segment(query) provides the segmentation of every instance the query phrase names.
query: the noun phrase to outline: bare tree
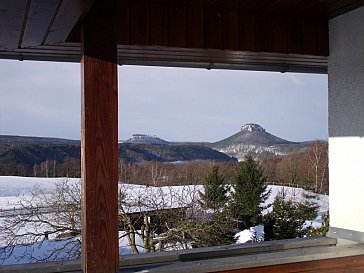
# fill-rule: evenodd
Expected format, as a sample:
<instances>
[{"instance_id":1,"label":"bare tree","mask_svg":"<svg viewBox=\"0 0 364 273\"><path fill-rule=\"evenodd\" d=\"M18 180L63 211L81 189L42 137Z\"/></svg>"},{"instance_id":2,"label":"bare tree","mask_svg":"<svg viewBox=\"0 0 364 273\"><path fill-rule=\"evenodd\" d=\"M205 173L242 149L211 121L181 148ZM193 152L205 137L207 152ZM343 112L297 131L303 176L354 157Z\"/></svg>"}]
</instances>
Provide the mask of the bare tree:
<instances>
[{"instance_id":1,"label":"bare tree","mask_svg":"<svg viewBox=\"0 0 364 273\"><path fill-rule=\"evenodd\" d=\"M195 185L158 187L126 184L120 186L119 211L119 240L127 240L127 244L121 243L135 253L160 251L191 248L192 247L222 244L219 236L221 230L226 230L223 224L219 223L212 218L212 213L201 207L199 193L204 187ZM32 262L73 258L81 256L81 195L80 180L64 180L57 183L55 190L51 192L39 187L34 188L31 194L26 196L20 196L18 202L14 204L14 211L0 211L0 262L15 255L24 262ZM203 229L211 226L210 230L215 237L211 236L208 241L204 240ZM45 246L50 250L46 254L38 256L35 249ZM17 251L21 245L22 252Z\"/></svg>"},{"instance_id":2,"label":"bare tree","mask_svg":"<svg viewBox=\"0 0 364 273\"><path fill-rule=\"evenodd\" d=\"M158 186L159 184L165 177L166 176L163 164L159 162L152 162L151 169L151 177L152 185L154 186Z\"/></svg>"},{"instance_id":3,"label":"bare tree","mask_svg":"<svg viewBox=\"0 0 364 273\"><path fill-rule=\"evenodd\" d=\"M299 185L302 180L301 173L301 163L303 159L303 157L302 153L290 153L282 158L281 162L279 162L278 167L277 166L279 175L285 184L291 187L298 187L301 185Z\"/></svg>"},{"instance_id":4,"label":"bare tree","mask_svg":"<svg viewBox=\"0 0 364 273\"><path fill-rule=\"evenodd\" d=\"M198 219L195 214L202 211L198 208L199 191L198 186L162 187L148 187L136 185L124 185L119 194L119 215L121 230L121 238L126 237L132 250L134 253L162 251L170 249L190 248L190 237L191 230L195 225L191 225L192 220Z\"/></svg>"},{"instance_id":5,"label":"bare tree","mask_svg":"<svg viewBox=\"0 0 364 273\"><path fill-rule=\"evenodd\" d=\"M33 168L33 176L36 177L37 177L38 165L36 164L34 164L32 170Z\"/></svg>"},{"instance_id":6,"label":"bare tree","mask_svg":"<svg viewBox=\"0 0 364 273\"><path fill-rule=\"evenodd\" d=\"M54 192L50 192L43 188L37 187L33 188L30 195L19 196L19 201L13 204L15 210L11 211L1 211L2 215L0 229L0 241L2 246L0 249L0 261L9 258L19 246L23 246L20 254L17 254L17 259L25 259L29 262L32 262L70 258L77 258L81 255L80 240L78 236L71 239L58 239L63 238L72 237L81 234L81 199L80 182L67 180L63 180L56 183L56 188ZM34 255L35 251L35 247L40 248L44 244L49 244L48 240L52 240L52 250L47 246L48 251L42 255Z\"/></svg>"},{"instance_id":7,"label":"bare tree","mask_svg":"<svg viewBox=\"0 0 364 273\"><path fill-rule=\"evenodd\" d=\"M325 189L324 188L324 184L327 178L327 171L328 159L327 146L325 142L319 141L315 141L309 148L307 152L308 162L308 172L309 172L308 176L312 177L315 189L315 192L323 193Z\"/></svg>"}]
</instances>

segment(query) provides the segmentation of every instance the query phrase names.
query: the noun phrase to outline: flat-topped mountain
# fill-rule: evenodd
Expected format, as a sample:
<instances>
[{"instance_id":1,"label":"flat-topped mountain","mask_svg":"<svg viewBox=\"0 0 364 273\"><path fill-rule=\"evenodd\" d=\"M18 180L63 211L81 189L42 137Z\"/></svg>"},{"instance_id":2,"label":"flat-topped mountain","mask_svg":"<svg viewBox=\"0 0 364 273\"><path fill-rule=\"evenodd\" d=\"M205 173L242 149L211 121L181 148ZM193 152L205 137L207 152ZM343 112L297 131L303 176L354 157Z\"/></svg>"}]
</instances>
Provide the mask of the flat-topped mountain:
<instances>
[{"instance_id":1,"label":"flat-topped mountain","mask_svg":"<svg viewBox=\"0 0 364 273\"><path fill-rule=\"evenodd\" d=\"M284 155L290 152L301 151L307 148L307 146L312 142L294 142L283 139L271 134L258 124L248 123L241 127L240 131L235 134L220 141L211 144L208 146L226 154L237 158L242 161L246 154L250 153L258 157L263 157L269 155Z\"/></svg>"},{"instance_id":2,"label":"flat-topped mountain","mask_svg":"<svg viewBox=\"0 0 364 273\"><path fill-rule=\"evenodd\" d=\"M281 156L291 152L297 152L305 150L313 142L294 142L283 139L268 132L258 124L249 123L241 127L240 131L233 135L224 139L214 143L200 142L169 142L156 136L141 134L136 134L122 143L119 143L119 157L130 162L157 161L165 162L199 160L210 160L221 161L242 160L249 153L256 157ZM36 164L50 160L62 163L68 158L78 160L80 159L80 141L55 138L31 137L0 135L0 173L7 174L4 170L9 169L19 164L25 166L30 169Z\"/></svg>"},{"instance_id":3,"label":"flat-topped mountain","mask_svg":"<svg viewBox=\"0 0 364 273\"><path fill-rule=\"evenodd\" d=\"M81 151L80 141L63 139L40 137L26 137L18 136L0 135L0 175L19 175L32 174L32 168L36 165L46 162L54 162L52 166L63 164L67 161L73 164L80 161ZM200 160L227 161L236 161L236 159L218 151L203 145L179 143L170 143L155 136L141 135L133 135L133 137L123 143L119 143L119 158L127 161L136 163L148 161L173 162L178 161L196 161Z\"/></svg>"},{"instance_id":4,"label":"flat-topped mountain","mask_svg":"<svg viewBox=\"0 0 364 273\"><path fill-rule=\"evenodd\" d=\"M168 144L170 143L162 139L157 136L153 135L137 134L133 134L132 137L124 141L123 143L127 143L142 144Z\"/></svg>"}]
</instances>

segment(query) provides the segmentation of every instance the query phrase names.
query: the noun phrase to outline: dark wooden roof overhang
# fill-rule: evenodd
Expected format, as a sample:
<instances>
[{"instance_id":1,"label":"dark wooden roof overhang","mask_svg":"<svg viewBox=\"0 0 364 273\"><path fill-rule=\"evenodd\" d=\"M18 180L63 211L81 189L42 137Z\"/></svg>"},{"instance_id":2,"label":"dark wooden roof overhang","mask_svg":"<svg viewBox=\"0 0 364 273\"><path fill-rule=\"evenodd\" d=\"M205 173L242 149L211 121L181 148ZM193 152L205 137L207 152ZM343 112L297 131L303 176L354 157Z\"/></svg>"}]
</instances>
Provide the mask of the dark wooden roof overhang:
<instances>
[{"instance_id":1,"label":"dark wooden roof overhang","mask_svg":"<svg viewBox=\"0 0 364 273\"><path fill-rule=\"evenodd\" d=\"M172 66L233 69L243 69L326 73L329 50L328 41L328 19L339 15L364 4L364 1L344 0L297 0L293 1L281 0L119 0L117 16L118 64L125 64ZM80 27L85 16L95 0L1 0L0 5L0 58L7 59L76 62L80 62Z\"/></svg>"}]
</instances>

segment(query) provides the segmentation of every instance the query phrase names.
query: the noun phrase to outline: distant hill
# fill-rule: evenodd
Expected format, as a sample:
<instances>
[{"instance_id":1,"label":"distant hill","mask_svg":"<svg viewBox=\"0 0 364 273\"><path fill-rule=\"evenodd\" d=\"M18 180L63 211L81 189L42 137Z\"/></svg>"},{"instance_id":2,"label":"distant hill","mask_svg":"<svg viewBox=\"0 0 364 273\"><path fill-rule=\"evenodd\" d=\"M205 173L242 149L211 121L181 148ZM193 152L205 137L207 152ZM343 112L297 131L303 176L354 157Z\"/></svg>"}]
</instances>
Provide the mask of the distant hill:
<instances>
[{"instance_id":1,"label":"distant hill","mask_svg":"<svg viewBox=\"0 0 364 273\"><path fill-rule=\"evenodd\" d=\"M15 174L15 170L19 164L26 170L30 171L34 164L39 164L46 161L56 161L59 163L64 163L66 159L74 159L79 162L81 152L80 141L54 138L12 136L6 135L0 137L0 174L4 175ZM129 162L159 161L162 162L188 161L204 160L227 161L236 161L236 159L210 148L198 145L186 144L170 144L166 141L154 136L138 135L134 135L132 139L123 143L119 143L119 157ZM7 171L14 170L11 172Z\"/></svg>"},{"instance_id":2,"label":"distant hill","mask_svg":"<svg viewBox=\"0 0 364 273\"><path fill-rule=\"evenodd\" d=\"M259 125L250 123L241 127L241 130L237 133L227 138L217 142L211 143L208 147L212 148L226 154L237 158L240 160L244 158L246 154L250 153L258 157L272 156L281 156L291 152L296 152L305 150L312 142L294 142L283 139L273 135L268 132L262 127Z\"/></svg>"},{"instance_id":3,"label":"distant hill","mask_svg":"<svg viewBox=\"0 0 364 273\"><path fill-rule=\"evenodd\" d=\"M79 144L74 145L72 144L25 144L21 145L10 145L6 147L0 147L0 165L11 164L23 164L31 166L38 164L47 160L55 160L62 163L64 162L65 158L69 158L80 159L81 150Z\"/></svg>"},{"instance_id":4,"label":"distant hill","mask_svg":"<svg viewBox=\"0 0 364 273\"><path fill-rule=\"evenodd\" d=\"M246 154L250 153L257 157L262 157L281 156L291 152L296 152L305 150L313 142L292 142L272 135L259 125L250 123L241 127L240 131L233 135L224 139L214 143L202 142L169 142L156 136L136 134L122 143L119 143L119 157L130 162L156 161L165 162L182 161L205 160L228 161L239 159L242 160ZM0 135L0 165L4 166L8 166L16 164L24 164L30 166L49 160L55 160L62 163L66 158L80 159L80 141L55 138L31 137Z\"/></svg>"},{"instance_id":5,"label":"distant hill","mask_svg":"<svg viewBox=\"0 0 364 273\"><path fill-rule=\"evenodd\" d=\"M196 145L180 144L175 144L171 145L167 144L152 144L130 143L123 143L119 145L119 157L125 159L130 162L157 161L164 162L187 161L203 160L226 161L236 161L236 159L225 154L210 148Z\"/></svg>"},{"instance_id":6,"label":"distant hill","mask_svg":"<svg viewBox=\"0 0 364 273\"><path fill-rule=\"evenodd\" d=\"M168 144L170 143L156 136L147 135L143 134L133 134L132 137L123 142L124 143L144 144Z\"/></svg>"},{"instance_id":7,"label":"distant hill","mask_svg":"<svg viewBox=\"0 0 364 273\"><path fill-rule=\"evenodd\" d=\"M7 146L29 145L42 144L51 144L58 145L60 144L65 145L63 144L72 145L79 145L81 141L77 140L73 140L57 138L39 137L18 136L10 135L0 135L0 147Z\"/></svg>"}]
</instances>

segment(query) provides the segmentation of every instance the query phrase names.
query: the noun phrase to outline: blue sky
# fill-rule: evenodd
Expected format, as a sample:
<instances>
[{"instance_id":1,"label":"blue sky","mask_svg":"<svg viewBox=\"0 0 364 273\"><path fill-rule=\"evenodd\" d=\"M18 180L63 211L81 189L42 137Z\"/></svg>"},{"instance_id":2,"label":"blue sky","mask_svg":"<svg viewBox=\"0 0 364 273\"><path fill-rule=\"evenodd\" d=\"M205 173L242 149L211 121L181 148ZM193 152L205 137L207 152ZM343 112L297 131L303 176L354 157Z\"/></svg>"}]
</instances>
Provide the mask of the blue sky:
<instances>
[{"instance_id":1,"label":"blue sky","mask_svg":"<svg viewBox=\"0 0 364 273\"><path fill-rule=\"evenodd\" d=\"M174 68L123 66L119 68L119 139L125 139L136 133L156 135L164 139L174 141L217 141L239 131L240 127L247 123L257 123L273 134L294 141L298 141L328 138L327 75L241 71ZM80 64L75 64L0 60L0 134L59 137L74 139L80 139Z\"/></svg>"}]
</instances>

